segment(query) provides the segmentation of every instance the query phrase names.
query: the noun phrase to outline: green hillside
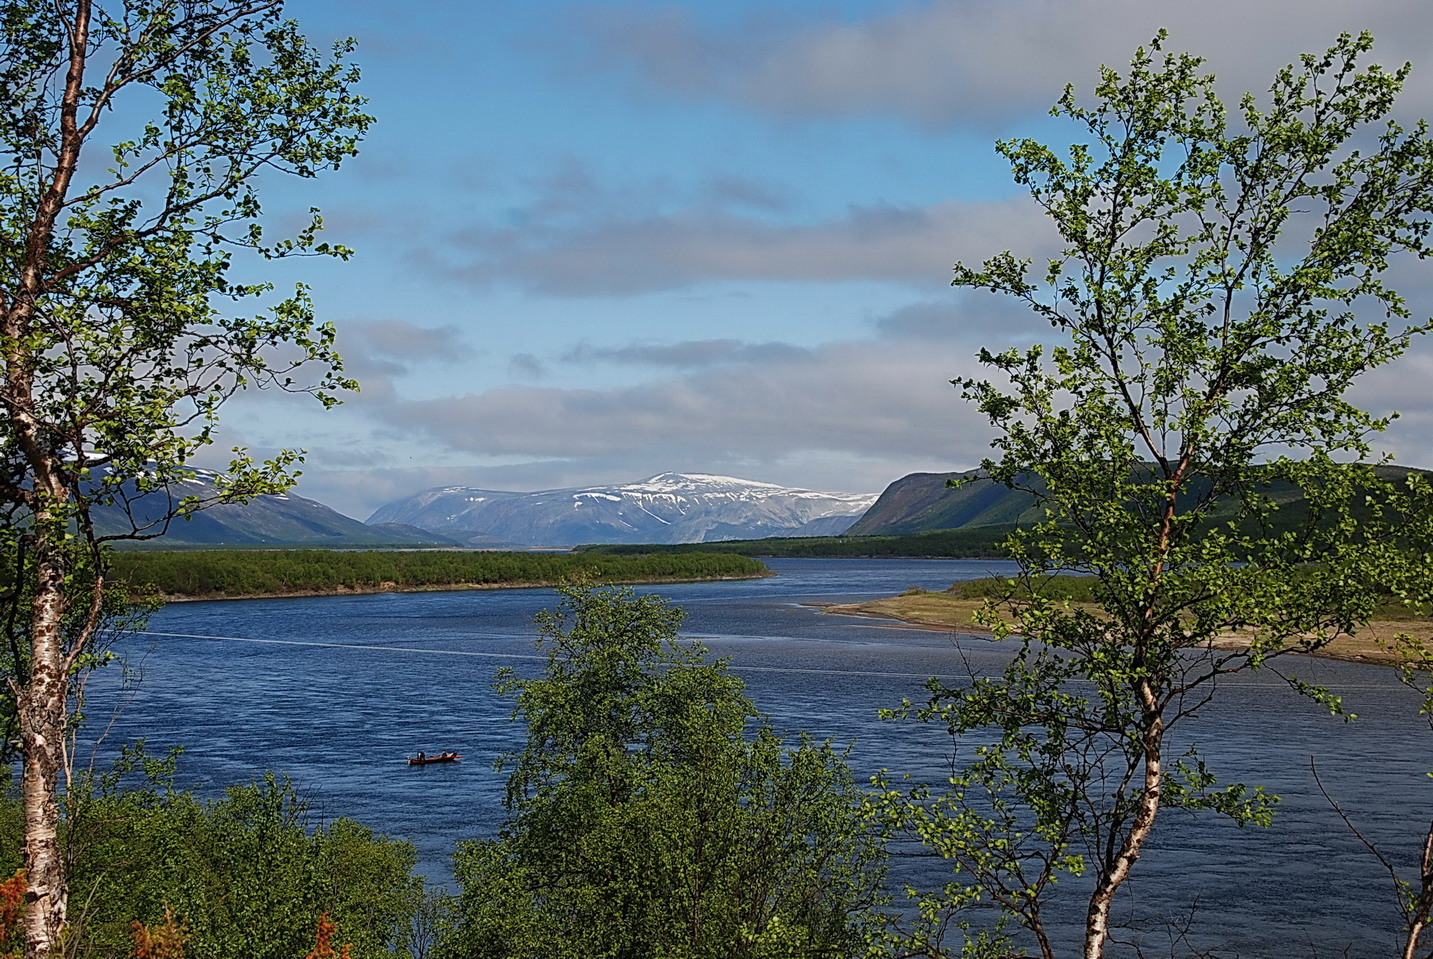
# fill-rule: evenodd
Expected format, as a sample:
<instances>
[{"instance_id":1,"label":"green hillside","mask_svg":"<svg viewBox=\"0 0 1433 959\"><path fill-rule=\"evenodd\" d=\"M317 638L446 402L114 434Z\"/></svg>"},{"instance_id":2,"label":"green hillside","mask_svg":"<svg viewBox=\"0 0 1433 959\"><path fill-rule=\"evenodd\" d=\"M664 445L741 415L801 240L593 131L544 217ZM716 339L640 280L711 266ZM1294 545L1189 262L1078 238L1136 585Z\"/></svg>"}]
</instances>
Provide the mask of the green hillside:
<instances>
[{"instance_id":1,"label":"green hillside","mask_svg":"<svg viewBox=\"0 0 1433 959\"><path fill-rule=\"evenodd\" d=\"M845 532L847 537L912 534L940 530L1015 525L1037 521L1033 498L1029 494L1009 490L991 481L976 470L963 473L914 473L893 482L865 514ZM949 481L959 481L957 488L948 486Z\"/></svg>"}]
</instances>

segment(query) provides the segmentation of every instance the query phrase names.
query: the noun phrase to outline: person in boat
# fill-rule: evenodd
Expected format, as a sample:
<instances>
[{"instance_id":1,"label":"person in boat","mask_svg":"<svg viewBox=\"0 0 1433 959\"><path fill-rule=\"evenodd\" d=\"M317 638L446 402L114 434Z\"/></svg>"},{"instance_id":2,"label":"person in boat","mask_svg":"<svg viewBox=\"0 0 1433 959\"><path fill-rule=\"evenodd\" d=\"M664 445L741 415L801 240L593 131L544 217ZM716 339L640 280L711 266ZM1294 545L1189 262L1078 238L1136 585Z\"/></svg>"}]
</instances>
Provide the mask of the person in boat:
<instances>
[{"instance_id":1,"label":"person in boat","mask_svg":"<svg viewBox=\"0 0 1433 959\"><path fill-rule=\"evenodd\" d=\"M426 759L426 755L424 751L419 751L417 756L418 760L422 761L422 760Z\"/></svg>"}]
</instances>

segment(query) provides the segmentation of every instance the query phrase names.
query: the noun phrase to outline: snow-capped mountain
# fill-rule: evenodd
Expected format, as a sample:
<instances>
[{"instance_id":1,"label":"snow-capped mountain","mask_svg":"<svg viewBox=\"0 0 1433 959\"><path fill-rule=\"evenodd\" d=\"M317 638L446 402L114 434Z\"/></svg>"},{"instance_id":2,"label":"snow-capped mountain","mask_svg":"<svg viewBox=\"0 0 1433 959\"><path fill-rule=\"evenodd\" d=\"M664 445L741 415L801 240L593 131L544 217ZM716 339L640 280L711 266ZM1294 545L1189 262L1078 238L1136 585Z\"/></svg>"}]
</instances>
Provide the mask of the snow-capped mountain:
<instances>
[{"instance_id":1,"label":"snow-capped mountain","mask_svg":"<svg viewBox=\"0 0 1433 959\"><path fill-rule=\"evenodd\" d=\"M857 520L876 499L878 494L824 493L707 474L664 473L638 483L522 493L458 487L434 488L382 506L367 520L370 524L399 523L466 540L474 545L497 544L560 546L600 543L683 543L784 536L838 535Z\"/></svg>"}]
</instances>

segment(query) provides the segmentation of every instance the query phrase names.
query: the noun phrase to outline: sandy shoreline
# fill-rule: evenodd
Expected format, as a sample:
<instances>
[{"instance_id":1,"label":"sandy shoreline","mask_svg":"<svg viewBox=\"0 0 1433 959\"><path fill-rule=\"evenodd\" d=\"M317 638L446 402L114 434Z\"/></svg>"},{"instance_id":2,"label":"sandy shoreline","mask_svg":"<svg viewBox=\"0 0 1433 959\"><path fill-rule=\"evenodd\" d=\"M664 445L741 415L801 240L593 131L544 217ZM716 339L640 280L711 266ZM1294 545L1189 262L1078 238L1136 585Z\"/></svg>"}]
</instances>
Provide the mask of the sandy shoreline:
<instances>
[{"instance_id":1,"label":"sandy shoreline","mask_svg":"<svg viewBox=\"0 0 1433 959\"><path fill-rule=\"evenodd\" d=\"M972 621L974 614L981 604L974 600L934 600L940 607L926 606L922 610L911 611L907 596L851 604L813 603L808 605L836 614L887 620L883 625L892 628L910 628L991 637L993 631ZM1386 646L1399 633L1410 633L1426 641L1433 637L1433 624L1423 620L1403 621L1377 620L1369 623L1365 631L1353 637L1341 636L1315 652L1294 654L1376 665L1396 665L1401 659ZM1249 647L1249 638L1231 633L1222 636L1213 644L1215 648L1235 650ZM935 598L941 594L924 594Z\"/></svg>"}]
</instances>

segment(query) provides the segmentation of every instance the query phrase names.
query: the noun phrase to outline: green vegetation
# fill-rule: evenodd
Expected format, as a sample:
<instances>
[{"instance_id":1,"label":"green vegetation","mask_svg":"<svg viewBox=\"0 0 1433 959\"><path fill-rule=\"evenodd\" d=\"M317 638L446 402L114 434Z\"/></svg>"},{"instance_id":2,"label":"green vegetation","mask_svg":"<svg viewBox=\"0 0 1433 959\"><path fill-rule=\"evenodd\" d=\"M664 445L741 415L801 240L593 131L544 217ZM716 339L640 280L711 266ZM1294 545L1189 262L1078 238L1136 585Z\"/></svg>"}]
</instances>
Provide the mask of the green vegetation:
<instances>
[{"instance_id":1,"label":"green vegetation","mask_svg":"<svg viewBox=\"0 0 1433 959\"><path fill-rule=\"evenodd\" d=\"M151 590L170 597L277 596L327 592L555 585L582 574L610 582L661 582L768 576L764 564L740 556L703 553L628 557L587 554L438 551L225 550L117 553L112 557L114 579L138 591Z\"/></svg>"},{"instance_id":2,"label":"green vegetation","mask_svg":"<svg viewBox=\"0 0 1433 959\"><path fill-rule=\"evenodd\" d=\"M877 557L934 558L985 558L1005 555L1000 548L1013 527L983 527L968 529L939 530L914 534L862 536L768 538L695 544L593 545L580 547L575 551L583 554L640 555L678 554L694 552L735 554L754 557L809 558L873 558Z\"/></svg>"},{"instance_id":3,"label":"green vegetation","mask_svg":"<svg viewBox=\"0 0 1433 959\"><path fill-rule=\"evenodd\" d=\"M916 952L922 955L1056 956L1050 902L1073 893L1084 959L1101 959L1111 941L1113 911L1165 808L1223 816L1240 825L1268 823L1275 800L1255 786L1220 782L1191 746L1173 746L1169 735L1214 695L1222 677L1362 631L1376 611L1381 586L1418 604L1433 595L1433 490L1417 473L1395 482L1377 474L1370 441L1389 421L1351 405L1344 396L1362 375L1394 360L1429 328L1382 279L1396 255L1426 256L1433 202L1433 141L1424 123L1408 131L1387 120L1408 71L1363 66L1372 38L1342 36L1331 49L1279 71L1263 107L1251 96L1239 101L1233 123L1197 57L1158 54L1163 34L1121 74L1105 68L1088 106L1069 88L1054 109L1080 129L1066 154L1025 138L998 144L1017 180L1054 222L1065 248L1037 268L1005 252L974 268L956 265L955 285L1014 298L1052 325L1056 344L981 354L993 377L955 384L995 428L995 456L982 465L995 482L1033 497L1044 520L1010 535L1009 546L1031 588L993 599L984 620L999 637L1019 628L1019 652L1002 674L948 687L932 680L928 700L900 712L981 744L953 755L950 780L923 788L891 783L882 798L890 826L951 862L951 883L922 895ZM1069 604L1034 589L1054 572L1090 575L1093 604ZM954 929L966 941L949 950L938 939ZM1336 710L1333 695L1294 684ZM1298 508L1276 493L1281 486L1298 492ZM1231 632L1246 636L1238 647L1218 645Z\"/></svg>"},{"instance_id":4,"label":"green vegetation","mask_svg":"<svg viewBox=\"0 0 1433 959\"><path fill-rule=\"evenodd\" d=\"M456 930L443 955L490 959L684 956L741 959L857 956L861 954L881 873L877 840L862 827L861 796L841 755L828 745L783 746L722 663L707 663L703 649L676 640L681 614L655 597L578 586L563 588L560 608L540 618L546 673L526 681L505 670L498 684L528 728L527 746L512 758L506 805L511 815L498 840L464 844L456 860L461 893Z\"/></svg>"},{"instance_id":5,"label":"green vegetation","mask_svg":"<svg viewBox=\"0 0 1433 959\"><path fill-rule=\"evenodd\" d=\"M23 623L28 649L12 658L23 762L27 899L24 955L48 959L65 934L68 904L66 866L60 846L59 784L70 772L64 750L76 662L100 630L106 541L159 534L170 519L221 502L290 489L300 453L284 449L262 464L236 448L220 482L201 493L190 483L194 455L212 444L223 404L250 386L309 395L327 407L355 383L344 375L332 325L320 323L302 282L282 293L264 279L266 262L300 256L348 258L350 249L320 241L322 216L304 200L286 216L264 208L265 191L287 177L308 180L352 158L369 124L348 41L313 46L277 0L6 0L0 15L0 276L0 463L0 565L27 579L28 604L0 594L0 619ZM123 518L123 528L100 530L93 521L99 509ZM71 577L72 562L85 551L88 575ZM84 609L89 617L73 629L64 621Z\"/></svg>"},{"instance_id":6,"label":"green vegetation","mask_svg":"<svg viewBox=\"0 0 1433 959\"><path fill-rule=\"evenodd\" d=\"M1052 574L1035 579L1027 577L1011 580L995 577L982 578L954 583L945 592L954 599L993 599L1001 601L1029 602L1037 596L1045 601L1095 604L1102 594L1099 577ZM1380 619L1406 621L1426 619L1426 612L1410 605L1407 599L1397 595L1386 585L1372 583L1375 599L1372 615ZM1315 564L1289 571L1290 588L1301 589L1310 580L1319 576L1321 571Z\"/></svg>"},{"instance_id":7,"label":"green vegetation","mask_svg":"<svg viewBox=\"0 0 1433 959\"><path fill-rule=\"evenodd\" d=\"M68 795L64 835L74 905L67 934L75 954L100 957L130 957L135 922L162 927L168 910L185 929L184 955L216 959L300 959L314 945L319 919L325 914L338 924L337 943L350 944L353 959L395 958L424 893L421 880L411 874L415 856L410 844L382 837L348 818L317 826L288 780L272 777L230 789L223 799L207 803L170 787L175 757L157 760L137 749L127 751L112 771L94 780L80 779ZM15 796L0 798L0 872L10 876L18 866L21 812Z\"/></svg>"},{"instance_id":8,"label":"green vegetation","mask_svg":"<svg viewBox=\"0 0 1433 959\"><path fill-rule=\"evenodd\" d=\"M993 599L1004 601L1015 599L1028 601L1036 596L1048 601L1066 601L1080 603L1094 603L1097 595L1098 580L1091 576L1049 575L1035 581L1029 578L1014 580L992 577L956 582L945 591L954 599Z\"/></svg>"}]
</instances>

